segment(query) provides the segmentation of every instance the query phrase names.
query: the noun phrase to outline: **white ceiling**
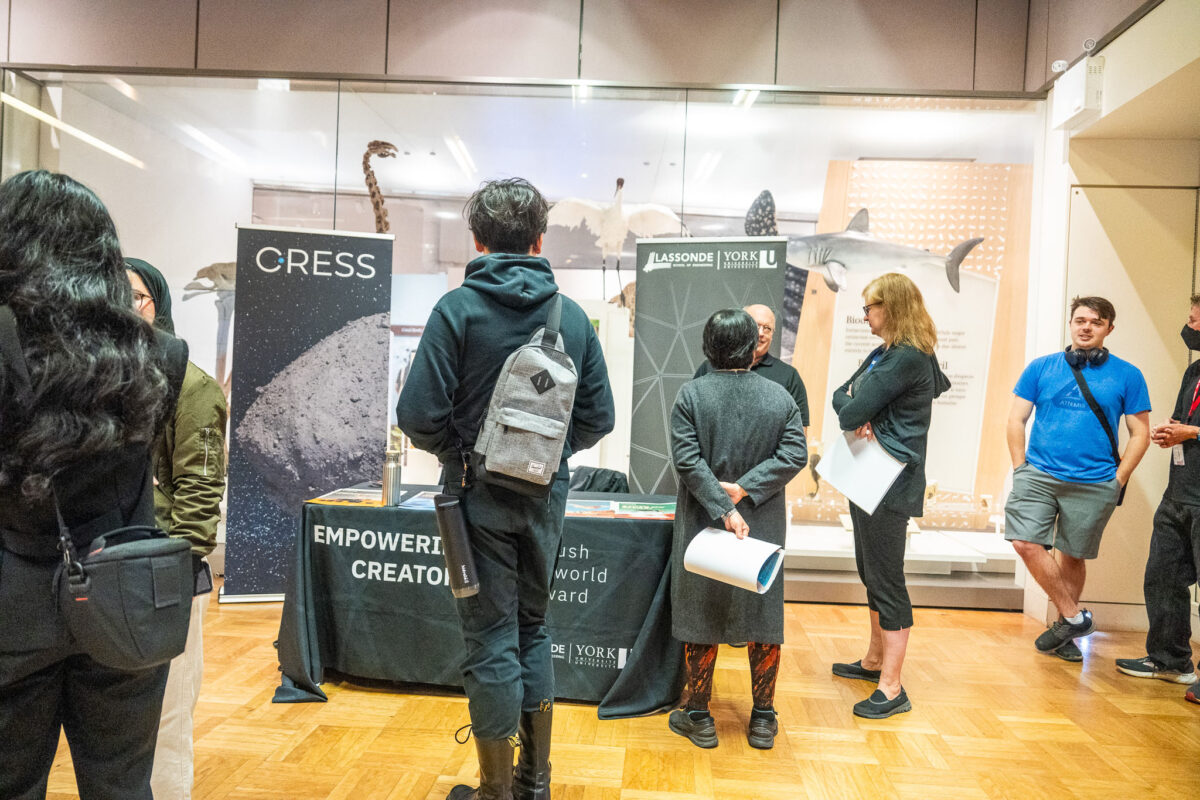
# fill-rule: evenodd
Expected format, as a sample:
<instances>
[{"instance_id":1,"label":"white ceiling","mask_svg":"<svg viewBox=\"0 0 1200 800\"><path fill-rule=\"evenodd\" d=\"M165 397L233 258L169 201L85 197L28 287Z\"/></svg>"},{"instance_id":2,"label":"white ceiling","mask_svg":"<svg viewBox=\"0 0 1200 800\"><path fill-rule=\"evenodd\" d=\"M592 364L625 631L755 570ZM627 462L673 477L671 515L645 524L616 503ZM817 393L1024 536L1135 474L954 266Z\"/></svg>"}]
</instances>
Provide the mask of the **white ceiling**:
<instances>
[{"instance_id":1,"label":"white ceiling","mask_svg":"<svg viewBox=\"0 0 1200 800\"><path fill-rule=\"evenodd\" d=\"M133 123L229 167L264 185L363 189L362 155L368 140L392 141L403 153L398 159L372 161L384 193L465 197L485 178L520 174L535 182L552 201L569 196L603 199L611 196L617 176L626 178L626 202L658 202L693 213L743 214L762 188L773 190L781 217L816 219L830 159L967 159L985 162L1030 163L1037 133L1037 102L922 98L830 97L762 94L751 108L733 106L734 93L663 90L583 90L573 87L513 87L343 83L340 95L336 83L295 83L286 90L261 89L256 80L126 76L123 81L96 75L38 76L63 90L60 109L65 121L72 124L72 97L79 93L102 107L113 115L103 126ZM474 164L463 167L452 157L450 141L460 141ZM143 147L153 147L155 135L138 137Z\"/></svg>"}]
</instances>

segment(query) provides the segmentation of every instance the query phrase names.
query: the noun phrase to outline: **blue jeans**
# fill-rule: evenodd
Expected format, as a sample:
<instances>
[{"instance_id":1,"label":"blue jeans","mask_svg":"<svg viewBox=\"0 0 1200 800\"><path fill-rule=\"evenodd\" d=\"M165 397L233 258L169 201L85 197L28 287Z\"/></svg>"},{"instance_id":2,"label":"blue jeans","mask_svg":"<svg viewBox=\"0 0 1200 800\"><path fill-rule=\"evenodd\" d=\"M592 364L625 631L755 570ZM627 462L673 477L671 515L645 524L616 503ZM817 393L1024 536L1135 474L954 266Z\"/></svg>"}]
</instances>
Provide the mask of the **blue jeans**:
<instances>
[{"instance_id":1,"label":"blue jeans","mask_svg":"<svg viewBox=\"0 0 1200 800\"><path fill-rule=\"evenodd\" d=\"M568 485L564 469L547 498L528 497L477 482L464 493L463 505L480 585L479 594L456 601L467 654L462 669L474 734L481 739L500 739L516 734L521 712L545 709L554 699L554 675L546 614L554 569L560 546Z\"/></svg>"},{"instance_id":2,"label":"blue jeans","mask_svg":"<svg viewBox=\"0 0 1200 800\"><path fill-rule=\"evenodd\" d=\"M1146 642L1147 654L1166 669L1190 672L1192 667L1190 608L1191 602L1190 587L1196 583L1200 570L1200 507L1177 503L1164 497L1154 515L1152 536L1144 580L1144 595L1150 624Z\"/></svg>"}]
</instances>

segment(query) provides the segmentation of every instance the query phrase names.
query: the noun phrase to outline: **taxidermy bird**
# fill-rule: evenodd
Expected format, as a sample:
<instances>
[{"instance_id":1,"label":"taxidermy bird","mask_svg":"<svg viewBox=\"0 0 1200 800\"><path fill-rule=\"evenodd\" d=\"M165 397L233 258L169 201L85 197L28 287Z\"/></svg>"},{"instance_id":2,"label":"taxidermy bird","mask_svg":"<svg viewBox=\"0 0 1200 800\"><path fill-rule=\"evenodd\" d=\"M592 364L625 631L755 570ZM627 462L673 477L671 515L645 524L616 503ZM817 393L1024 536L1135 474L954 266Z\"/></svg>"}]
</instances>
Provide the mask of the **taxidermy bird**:
<instances>
[{"instance_id":1,"label":"taxidermy bird","mask_svg":"<svg viewBox=\"0 0 1200 800\"><path fill-rule=\"evenodd\" d=\"M590 231L597 235L595 243L602 251L602 284L608 256L615 255L618 280L620 284L620 258L623 245L629 232L641 237L647 237L670 233L687 235L686 228L679 217L667 206L656 204L622 204L624 178L618 178L612 203L604 203L578 198L565 198L551 207L548 220L550 224L574 228L585 222Z\"/></svg>"}]
</instances>

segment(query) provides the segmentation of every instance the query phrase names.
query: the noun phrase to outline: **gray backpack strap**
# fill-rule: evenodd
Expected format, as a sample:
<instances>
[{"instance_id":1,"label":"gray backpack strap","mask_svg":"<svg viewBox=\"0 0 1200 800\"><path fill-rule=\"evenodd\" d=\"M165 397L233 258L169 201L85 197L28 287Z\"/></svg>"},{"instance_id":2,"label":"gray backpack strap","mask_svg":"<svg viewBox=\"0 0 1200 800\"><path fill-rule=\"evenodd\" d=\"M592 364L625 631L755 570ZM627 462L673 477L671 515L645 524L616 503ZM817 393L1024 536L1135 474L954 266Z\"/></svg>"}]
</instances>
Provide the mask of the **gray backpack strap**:
<instances>
[{"instance_id":1,"label":"gray backpack strap","mask_svg":"<svg viewBox=\"0 0 1200 800\"><path fill-rule=\"evenodd\" d=\"M549 312L542 341L543 345L551 347L556 347L560 336L562 299L561 294L556 293L551 303Z\"/></svg>"}]
</instances>

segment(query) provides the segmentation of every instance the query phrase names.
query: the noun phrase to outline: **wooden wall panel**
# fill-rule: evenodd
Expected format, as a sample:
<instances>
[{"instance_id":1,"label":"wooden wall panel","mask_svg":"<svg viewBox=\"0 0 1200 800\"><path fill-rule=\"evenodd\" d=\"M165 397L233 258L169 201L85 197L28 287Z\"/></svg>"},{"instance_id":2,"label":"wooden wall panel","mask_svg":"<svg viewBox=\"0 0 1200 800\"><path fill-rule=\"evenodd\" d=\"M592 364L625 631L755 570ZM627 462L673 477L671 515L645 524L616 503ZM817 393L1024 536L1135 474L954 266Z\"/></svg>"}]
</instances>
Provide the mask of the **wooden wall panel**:
<instances>
[{"instance_id":1,"label":"wooden wall panel","mask_svg":"<svg viewBox=\"0 0 1200 800\"><path fill-rule=\"evenodd\" d=\"M580 0L474 0L470 3L430 3L425 0L390 0L387 71L391 76L422 76L553 79L576 79L578 72Z\"/></svg>"},{"instance_id":2,"label":"wooden wall panel","mask_svg":"<svg viewBox=\"0 0 1200 800\"><path fill-rule=\"evenodd\" d=\"M837 0L780 0L778 76L779 84L815 89L848 90L886 89L900 91L972 90L976 0L859 0L851 4Z\"/></svg>"},{"instance_id":3,"label":"wooden wall panel","mask_svg":"<svg viewBox=\"0 0 1200 800\"><path fill-rule=\"evenodd\" d=\"M1025 77L1025 90L1031 92L1037 90L1046 83L1049 77L1049 62L1047 58L1047 41L1050 0L1029 0Z\"/></svg>"},{"instance_id":4,"label":"wooden wall panel","mask_svg":"<svg viewBox=\"0 0 1200 800\"><path fill-rule=\"evenodd\" d=\"M1046 69L1054 61L1060 59L1071 62L1084 52L1083 41L1089 38L1097 40L1109 33L1143 5L1144 0L1052 0L1049 4L1047 39Z\"/></svg>"},{"instance_id":5,"label":"wooden wall panel","mask_svg":"<svg viewBox=\"0 0 1200 800\"><path fill-rule=\"evenodd\" d=\"M103 2L79 2L75 0L9 0L9 62L16 63L170 69L181 70L194 68L197 0L107 0Z\"/></svg>"},{"instance_id":6,"label":"wooden wall panel","mask_svg":"<svg viewBox=\"0 0 1200 800\"><path fill-rule=\"evenodd\" d=\"M340 0L336 4L320 0L204 0L200 4L197 44L197 67L201 69L232 69L264 72L382 74L386 67L387 17L387 0Z\"/></svg>"},{"instance_id":7,"label":"wooden wall panel","mask_svg":"<svg viewBox=\"0 0 1200 800\"><path fill-rule=\"evenodd\" d=\"M1024 91L1024 82L1026 45L1028 26L1029 0L980 0L977 4L974 77L973 88L977 91Z\"/></svg>"},{"instance_id":8,"label":"wooden wall panel","mask_svg":"<svg viewBox=\"0 0 1200 800\"><path fill-rule=\"evenodd\" d=\"M0 0L0 60L8 61L9 47L9 28L10 6L10 0Z\"/></svg>"},{"instance_id":9,"label":"wooden wall panel","mask_svg":"<svg viewBox=\"0 0 1200 800\"><path fill-rule=\"evenodd\" d=\"M776 37L776 0L740 0L735 4L720 0L694 0L688 3L646 2L642 0L585 0L583 7L581 50L581 76L586 79L624 81L651 85L665 83L721 84L726 83L774 83Z\"/></svg>"}]
</instances>

